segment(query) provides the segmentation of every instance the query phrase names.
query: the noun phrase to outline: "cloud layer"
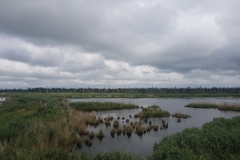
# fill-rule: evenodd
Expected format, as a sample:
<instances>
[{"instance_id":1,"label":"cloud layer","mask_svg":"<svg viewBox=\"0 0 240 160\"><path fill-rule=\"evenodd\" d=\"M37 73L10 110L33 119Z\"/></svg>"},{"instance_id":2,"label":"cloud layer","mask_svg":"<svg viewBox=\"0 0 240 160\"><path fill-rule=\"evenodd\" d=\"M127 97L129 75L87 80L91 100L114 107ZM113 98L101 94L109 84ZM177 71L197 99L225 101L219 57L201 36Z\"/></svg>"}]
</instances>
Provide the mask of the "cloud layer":
<instances>
[{"instance_id":1,"label":"cloud layer","mask_svg":"<svg viewBox=\"0 0 240 160\"><path fill-rule=\"evenodd\" d=\"M121 87L125 86L136 87L188 87L205 86L209 87L218 86L232 87L239 86L240 76L240 21L238 17L240 13L240 2L233 0L228 1L220 0L206 1L208 0L198 1L177 0L161 1L157 0L145 1L128 0L116 1L105 0L99 1L95 0L91 1L83 0L77 1L71 0L67 1L57 0L30 1L24 0L20 2L9 0L0 2L0 88L51 87Z\"/></svg>"}]
</instances>

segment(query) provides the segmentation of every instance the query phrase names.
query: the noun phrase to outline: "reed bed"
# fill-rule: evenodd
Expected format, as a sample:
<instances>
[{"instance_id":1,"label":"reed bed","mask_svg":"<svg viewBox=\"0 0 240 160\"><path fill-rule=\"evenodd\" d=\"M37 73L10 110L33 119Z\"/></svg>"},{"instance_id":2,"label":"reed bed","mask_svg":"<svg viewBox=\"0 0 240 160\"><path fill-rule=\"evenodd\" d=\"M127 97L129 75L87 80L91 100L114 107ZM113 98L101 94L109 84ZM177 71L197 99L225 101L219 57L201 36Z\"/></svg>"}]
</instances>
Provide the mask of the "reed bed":
<instances>
[{"instance_id":1,"label":"reed bed","mask_svg":"<svg viewBox=\"0 0 240 160\"><path fill-rule=\"evenodd\" d=\"M134 104L129 103L129 104L122 103L106 102L72 102L71 101L70 106L77 110L89 110L87 111L96 110L107 110L124 109L128 109L139 108L139 106Z\"/></svg>"},{"instance_id":2,"label":"reed bed","mask_svg":"<svg viewBox=\"0 0 240 160\"><path fill-rule=\"evenodd\" d=\"M190 103L184 107L197 108L213 108L224 111L236 111L240 112L240 104L234 103L223 103L219 104L213 103L206 102L202 103Z\"/></svg>"}]
</instances>

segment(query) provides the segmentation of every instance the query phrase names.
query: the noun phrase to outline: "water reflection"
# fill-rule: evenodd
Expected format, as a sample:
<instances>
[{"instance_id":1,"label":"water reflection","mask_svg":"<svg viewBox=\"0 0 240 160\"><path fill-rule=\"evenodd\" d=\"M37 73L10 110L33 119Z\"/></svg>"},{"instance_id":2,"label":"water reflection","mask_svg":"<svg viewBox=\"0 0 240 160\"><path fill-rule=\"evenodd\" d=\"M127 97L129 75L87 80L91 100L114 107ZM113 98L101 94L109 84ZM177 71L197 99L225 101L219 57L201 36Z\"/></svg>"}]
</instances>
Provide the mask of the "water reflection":
<instances>
[{"instance_id":1,"label":"water reflection","mask_svg":"<svg viewBox=\"0 0 240 160\"><path fill-rule=\"evenodd\" d=\"M181 131L186 128L197 127L201 127L204 123L212 121L216 117L222 117L229 118L240 115L240 112L224 111L220 111L216 109L199 109L189 108L183 107L187 104L193 102L204 102L225 103L223 102L232 103L240 103L240 99L234 98L190 98L186 99L178 98L166 98L168 99L160 98L156 98L148 99L150 98L132 99L123 98L119 99L99 99L95 98L93 99L71 99L72 102L82 101L86 102L87 101L109 102L132 103L137 104L140 106L146 107L154 104L159 106L163 109L169 111L172 115L176 112L180 112L192 116L191 118L185 119L181 119L181 123L177 123L178 118L173 117L155 118L148 118L147 121L143 119L142 122L142 126L148 126L148 122L151 121L153 125L159 126L158 131L151 130L150 132L147 132L141 136L134 133L129 137L125 134L117 135L116 133L114 137L110 135L112 127L106 127L105 123L99 124L96 128L89 126L88 129L90 131L94 131L96 135L101 129L106 136L100 141L96 137L92 141L92 146L87 148L84 144L81 149L77 150L80 152L82 151L90 153L95 153L100 152L117 150L145 155L149 154L152 150L154 142L160 140L164 137ZM132 122L137 122L140 120L137 118L133 118L134 114L135 114L141 111L140 107L139 109L114 110L104 111L96 111L97 116L103 118L112 115L116 121L118 117L120 117L119 122L121 122L118 127L122 128L125 123L126 125L126 119L129 119L129 123ZM163 118L168 124L168 129L160 130ZM122 117L126 117L123 121ZM132 118L129 117L131 114Z\"/></svg>"}]
</instances>

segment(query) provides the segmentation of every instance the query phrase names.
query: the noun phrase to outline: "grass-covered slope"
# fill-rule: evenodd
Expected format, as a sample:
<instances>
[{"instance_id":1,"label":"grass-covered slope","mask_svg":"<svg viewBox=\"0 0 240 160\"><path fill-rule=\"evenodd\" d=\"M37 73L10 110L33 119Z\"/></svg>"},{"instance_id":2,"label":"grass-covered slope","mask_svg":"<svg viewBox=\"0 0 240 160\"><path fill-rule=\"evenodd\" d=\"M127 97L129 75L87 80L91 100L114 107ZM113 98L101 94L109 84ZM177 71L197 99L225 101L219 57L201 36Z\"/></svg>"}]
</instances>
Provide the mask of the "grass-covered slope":
<instances>
[{"instance_id":1,"label":"grass-covered slope","mask_svg":"<svg viewBox=\"0 0 240 160\"><path fill-rule=\"evenodd\" d=\"M197 128L186 129L182 132L169 136L165 137L160 141L154 144L153 152L148 158L153 160L166 159L216 159L239 159L240 155L240 117L236 117L231 119L217 118L211 122L204 124L201 129Z\"/></svg>"}]
</instances>

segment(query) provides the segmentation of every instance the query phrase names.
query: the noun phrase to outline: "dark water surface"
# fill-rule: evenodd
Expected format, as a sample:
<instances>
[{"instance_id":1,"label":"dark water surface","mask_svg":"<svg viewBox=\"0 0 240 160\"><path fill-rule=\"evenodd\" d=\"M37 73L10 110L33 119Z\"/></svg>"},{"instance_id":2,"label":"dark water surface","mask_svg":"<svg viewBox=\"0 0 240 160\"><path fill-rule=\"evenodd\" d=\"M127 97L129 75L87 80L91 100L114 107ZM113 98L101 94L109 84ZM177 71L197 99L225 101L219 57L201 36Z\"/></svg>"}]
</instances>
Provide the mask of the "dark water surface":
<instances>
[{"instance_id":1,"label":"dark water surface","mask_svg":"<svg viewBox=\"0 0 240 160\"><path fill-rule=\"evenodd\" d=\"M157 125L160 127L162 124L162 119L166 120L168 123L168 129L166 129L155 131L152 130L141 136L139 136L133 132L131 137L122 134L119 136L115 135L114 139L110 134L112 127L106 127L105 124L101 124L96 128L92 127L88 127L88 131L94 131L96 135L101 128L105 136L101 142L96 137L92 141L92 146L88 147L84 145L81 149L77 150L80 152L81 151L89 153L94 153L117 150L120 151L130 152L145 156L151 153L153 149L154 142L161 140L165 136L171 135L175 133L180 132L186 128L201 127L204 123L212 121L216 117L220 117L229 118L239 116L240 112L227 111L220 111L216 109L199 109L189 108L183 107L187 104L193 102L204 102L225 103L223 102L232 103L240 103L240 99L234 98L188 98L190 99L182 98L152 98L130 99L126 98L108 99L102 98L100 99L95 98L91 99L70 99L71 102L87 101L91 102L95 101L100 102L111 102L132 103L137 104L140 106L146 107L154 104L159 106L163 109L168 111L172 114L179 112L187 114L193 117L192 118L184 119L183 118L181 123L176 123L177 119L171 116L162 118L149 118L147 120L152 121L153 125ZM139 109L109 110L111 111L100 111L96 112L97 116L103 118L109 115L113 115L116 120L118 115L122 118L119 121L121 128L126 122L123 123L122 117L128 118L132 122L139 121L139 119L134 118L130 119L128 115L133 115L141 111L140 107ZM142 120L143 126L147 126L149 125Z\"/></svg>"}]
</instances>

